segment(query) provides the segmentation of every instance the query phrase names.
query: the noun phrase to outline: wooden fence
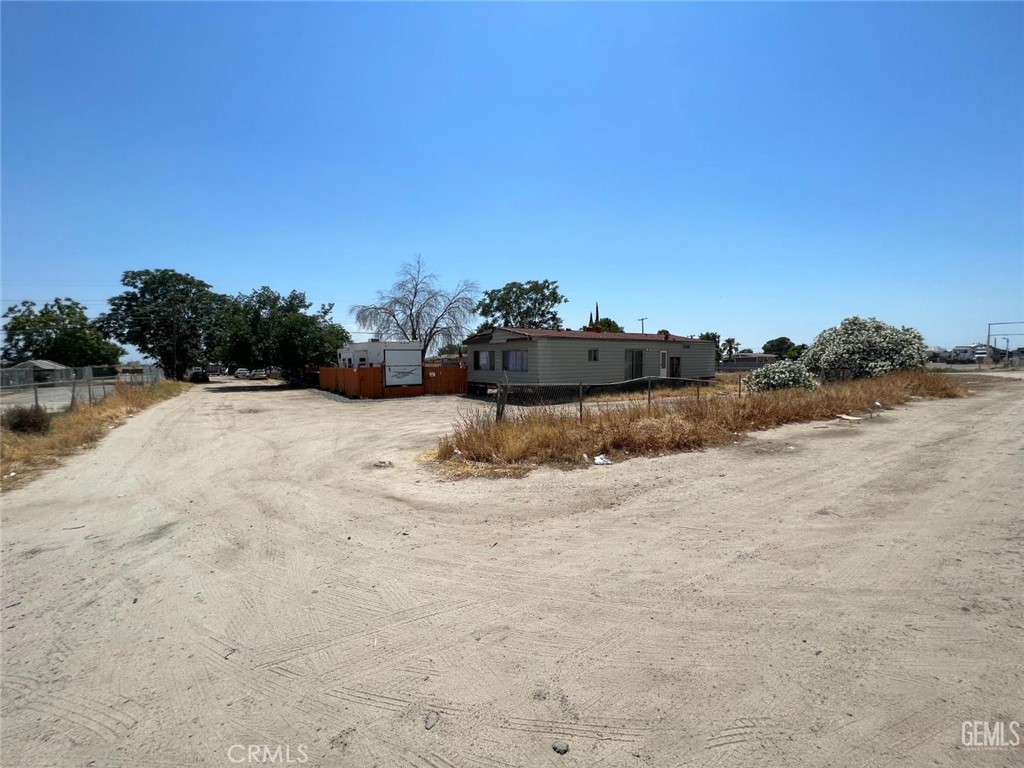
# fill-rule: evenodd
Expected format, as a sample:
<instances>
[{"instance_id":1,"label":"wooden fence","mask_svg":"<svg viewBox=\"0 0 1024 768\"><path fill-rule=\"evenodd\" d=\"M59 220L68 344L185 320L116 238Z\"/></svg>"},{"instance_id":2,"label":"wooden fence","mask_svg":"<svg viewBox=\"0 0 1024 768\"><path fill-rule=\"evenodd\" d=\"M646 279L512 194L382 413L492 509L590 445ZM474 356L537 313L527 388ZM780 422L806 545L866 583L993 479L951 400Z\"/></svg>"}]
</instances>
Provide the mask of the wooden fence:
<instances>
[{"instance_id":1,"label":"wooden fence","mask_svg":"<svg viewBox=\"0 0 1024 768\"><path fill-rule=\"evenodd\" d=\"M447 395L466 394L468 387L468 369L454 366L426 366L424 370L423 378L426 394L437 395Z\"/></svg>"},{"instance_id":2,"label":"wooden fence","mask_svg":"<svg viewBox=\"0 0 1024 768\"><path fill-rule=\"evenodd\" d=\"M384 369L380 367L366 367L357 369L326 367L319 370L319 387L324 390L337 392L348 397L372 398L410 397L424 395L441 395L466 394L468 382L468 371L462 368L426 366L423 370L423 385L384 387Z\"/></svg>"}]
</instances>

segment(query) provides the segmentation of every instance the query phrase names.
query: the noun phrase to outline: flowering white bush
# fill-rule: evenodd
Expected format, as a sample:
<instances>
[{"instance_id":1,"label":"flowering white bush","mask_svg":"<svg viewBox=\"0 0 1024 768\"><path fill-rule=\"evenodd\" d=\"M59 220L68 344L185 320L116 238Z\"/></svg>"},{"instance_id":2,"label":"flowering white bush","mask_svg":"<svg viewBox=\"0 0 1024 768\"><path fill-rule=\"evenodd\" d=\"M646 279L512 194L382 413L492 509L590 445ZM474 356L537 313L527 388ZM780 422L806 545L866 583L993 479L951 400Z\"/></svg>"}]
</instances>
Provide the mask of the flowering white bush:
<instances>
[{"instance_id":1,"label":"flowering white bush","mask_svg":"<svg viewBox=\"0 0 1024 768\"><path fill-rule=\"evenodd\" d=\"M743 380L748 389L755 392L799 387L814 389L818 386L818 382L801 361L781 360L758 368Z\"/></svg>"},{"instance_id":2,"label":"flowering white bush","mask_svg":"<svg viewBox=\"0 0 1024 768\"><path fill-rule=\"evenodd\" d=\"M924 367L927 357L923 336L913 328L891 326L874 318L849 317L839 325L821 332L800 359L811 373L824 380L873 377L895 370Z\"/></svg>"}]
</instances>

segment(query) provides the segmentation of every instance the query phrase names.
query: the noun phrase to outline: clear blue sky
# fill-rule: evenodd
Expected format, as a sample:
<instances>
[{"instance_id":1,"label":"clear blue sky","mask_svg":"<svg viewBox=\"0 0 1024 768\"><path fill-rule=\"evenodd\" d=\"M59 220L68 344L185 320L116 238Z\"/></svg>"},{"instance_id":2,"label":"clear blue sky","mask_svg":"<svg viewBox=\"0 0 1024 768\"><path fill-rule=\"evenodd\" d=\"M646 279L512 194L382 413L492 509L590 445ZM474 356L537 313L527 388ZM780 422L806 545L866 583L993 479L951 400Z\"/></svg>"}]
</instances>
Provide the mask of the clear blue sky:
<instances>
[{"instance_id":1,"label":"clear blue sky","mask_svg":"<svg viewBox=\"0 0 1024 768\"><path fill-rule=\"evenodd\" d=\"M245 292L263 285L336 304L336 318L355 331L346 310L390 284L401 262L419 253L447 285L473 278L486 290L513 280L554 279L571 301L561 315L574 328L585 322L594 303L629 330L668 328L683 335L713 329L756 349L777 335L808 343L818 331L856 313L919 328L929 343L947 346L981 340L989 321L1024 320L1024 7L1021 3L535 4L4 3L2 7L2 302L72 296L101 313L126 269L169 267L198 276L223 293Z\"/></svg>"}]
</instances>

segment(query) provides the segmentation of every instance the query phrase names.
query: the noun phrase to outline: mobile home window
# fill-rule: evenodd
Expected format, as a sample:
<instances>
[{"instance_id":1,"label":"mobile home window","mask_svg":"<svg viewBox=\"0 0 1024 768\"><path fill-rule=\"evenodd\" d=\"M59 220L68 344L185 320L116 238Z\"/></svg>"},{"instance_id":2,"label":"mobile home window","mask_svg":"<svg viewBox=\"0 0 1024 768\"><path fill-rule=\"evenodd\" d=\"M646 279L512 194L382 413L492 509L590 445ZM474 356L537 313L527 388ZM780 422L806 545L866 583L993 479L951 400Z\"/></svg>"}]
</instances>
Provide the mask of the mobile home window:
<instances>
[{"instance_id":1,"label":"mobile home window","mask_svg":"<svg viewBox=\"0 0 1024 768\"><path fill-rule=\"evenodd\" d=\"M484 351L474 351L473 356L473 366L474 370L494 370L494 350L486 350Z\"/></svg>"},{"instance_id":2,"label":"mobile home window","mask_svg":"<svg viewBox=\"0 0 1024 768\"><path fill-rule=\"evenodd\" d=\"M599 349L588 349L588 361L594 362L599 361Z\"/></svg>"},{"instance_id":3,"label":"mobile home window","mask_svg":"<svg viewBox=\"0 0 1024 768\"><path fill-rule=\"evenodd\" d=\"M504 370L509 371L528 371L528 350L505 350L502 354L502 365Z\"/></svg>"}]
</instances>

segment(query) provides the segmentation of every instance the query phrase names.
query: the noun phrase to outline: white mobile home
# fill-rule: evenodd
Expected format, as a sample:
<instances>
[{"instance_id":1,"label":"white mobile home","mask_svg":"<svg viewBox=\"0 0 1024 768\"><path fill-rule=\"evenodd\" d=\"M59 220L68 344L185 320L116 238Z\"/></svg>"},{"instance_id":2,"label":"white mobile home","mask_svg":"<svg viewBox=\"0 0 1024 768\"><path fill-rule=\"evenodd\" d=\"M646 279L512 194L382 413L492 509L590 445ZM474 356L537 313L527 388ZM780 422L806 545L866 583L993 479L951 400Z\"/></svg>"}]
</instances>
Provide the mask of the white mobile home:
<instances>
[{"instance_id":1,"label":"white mobile home","mask_svg":"<svg viewBox=\"0 0 1024 768\"><path fill-rule=\"evenodd\" d=\"M646 377L709 379L715 377L715 346L713 342L668 334L611 333L604 332L514 328L502 327L476 334L465 341L468 349L469 390L479 392L501 381L523 384L604 384Z\"/></svg>"}]
</instances>

